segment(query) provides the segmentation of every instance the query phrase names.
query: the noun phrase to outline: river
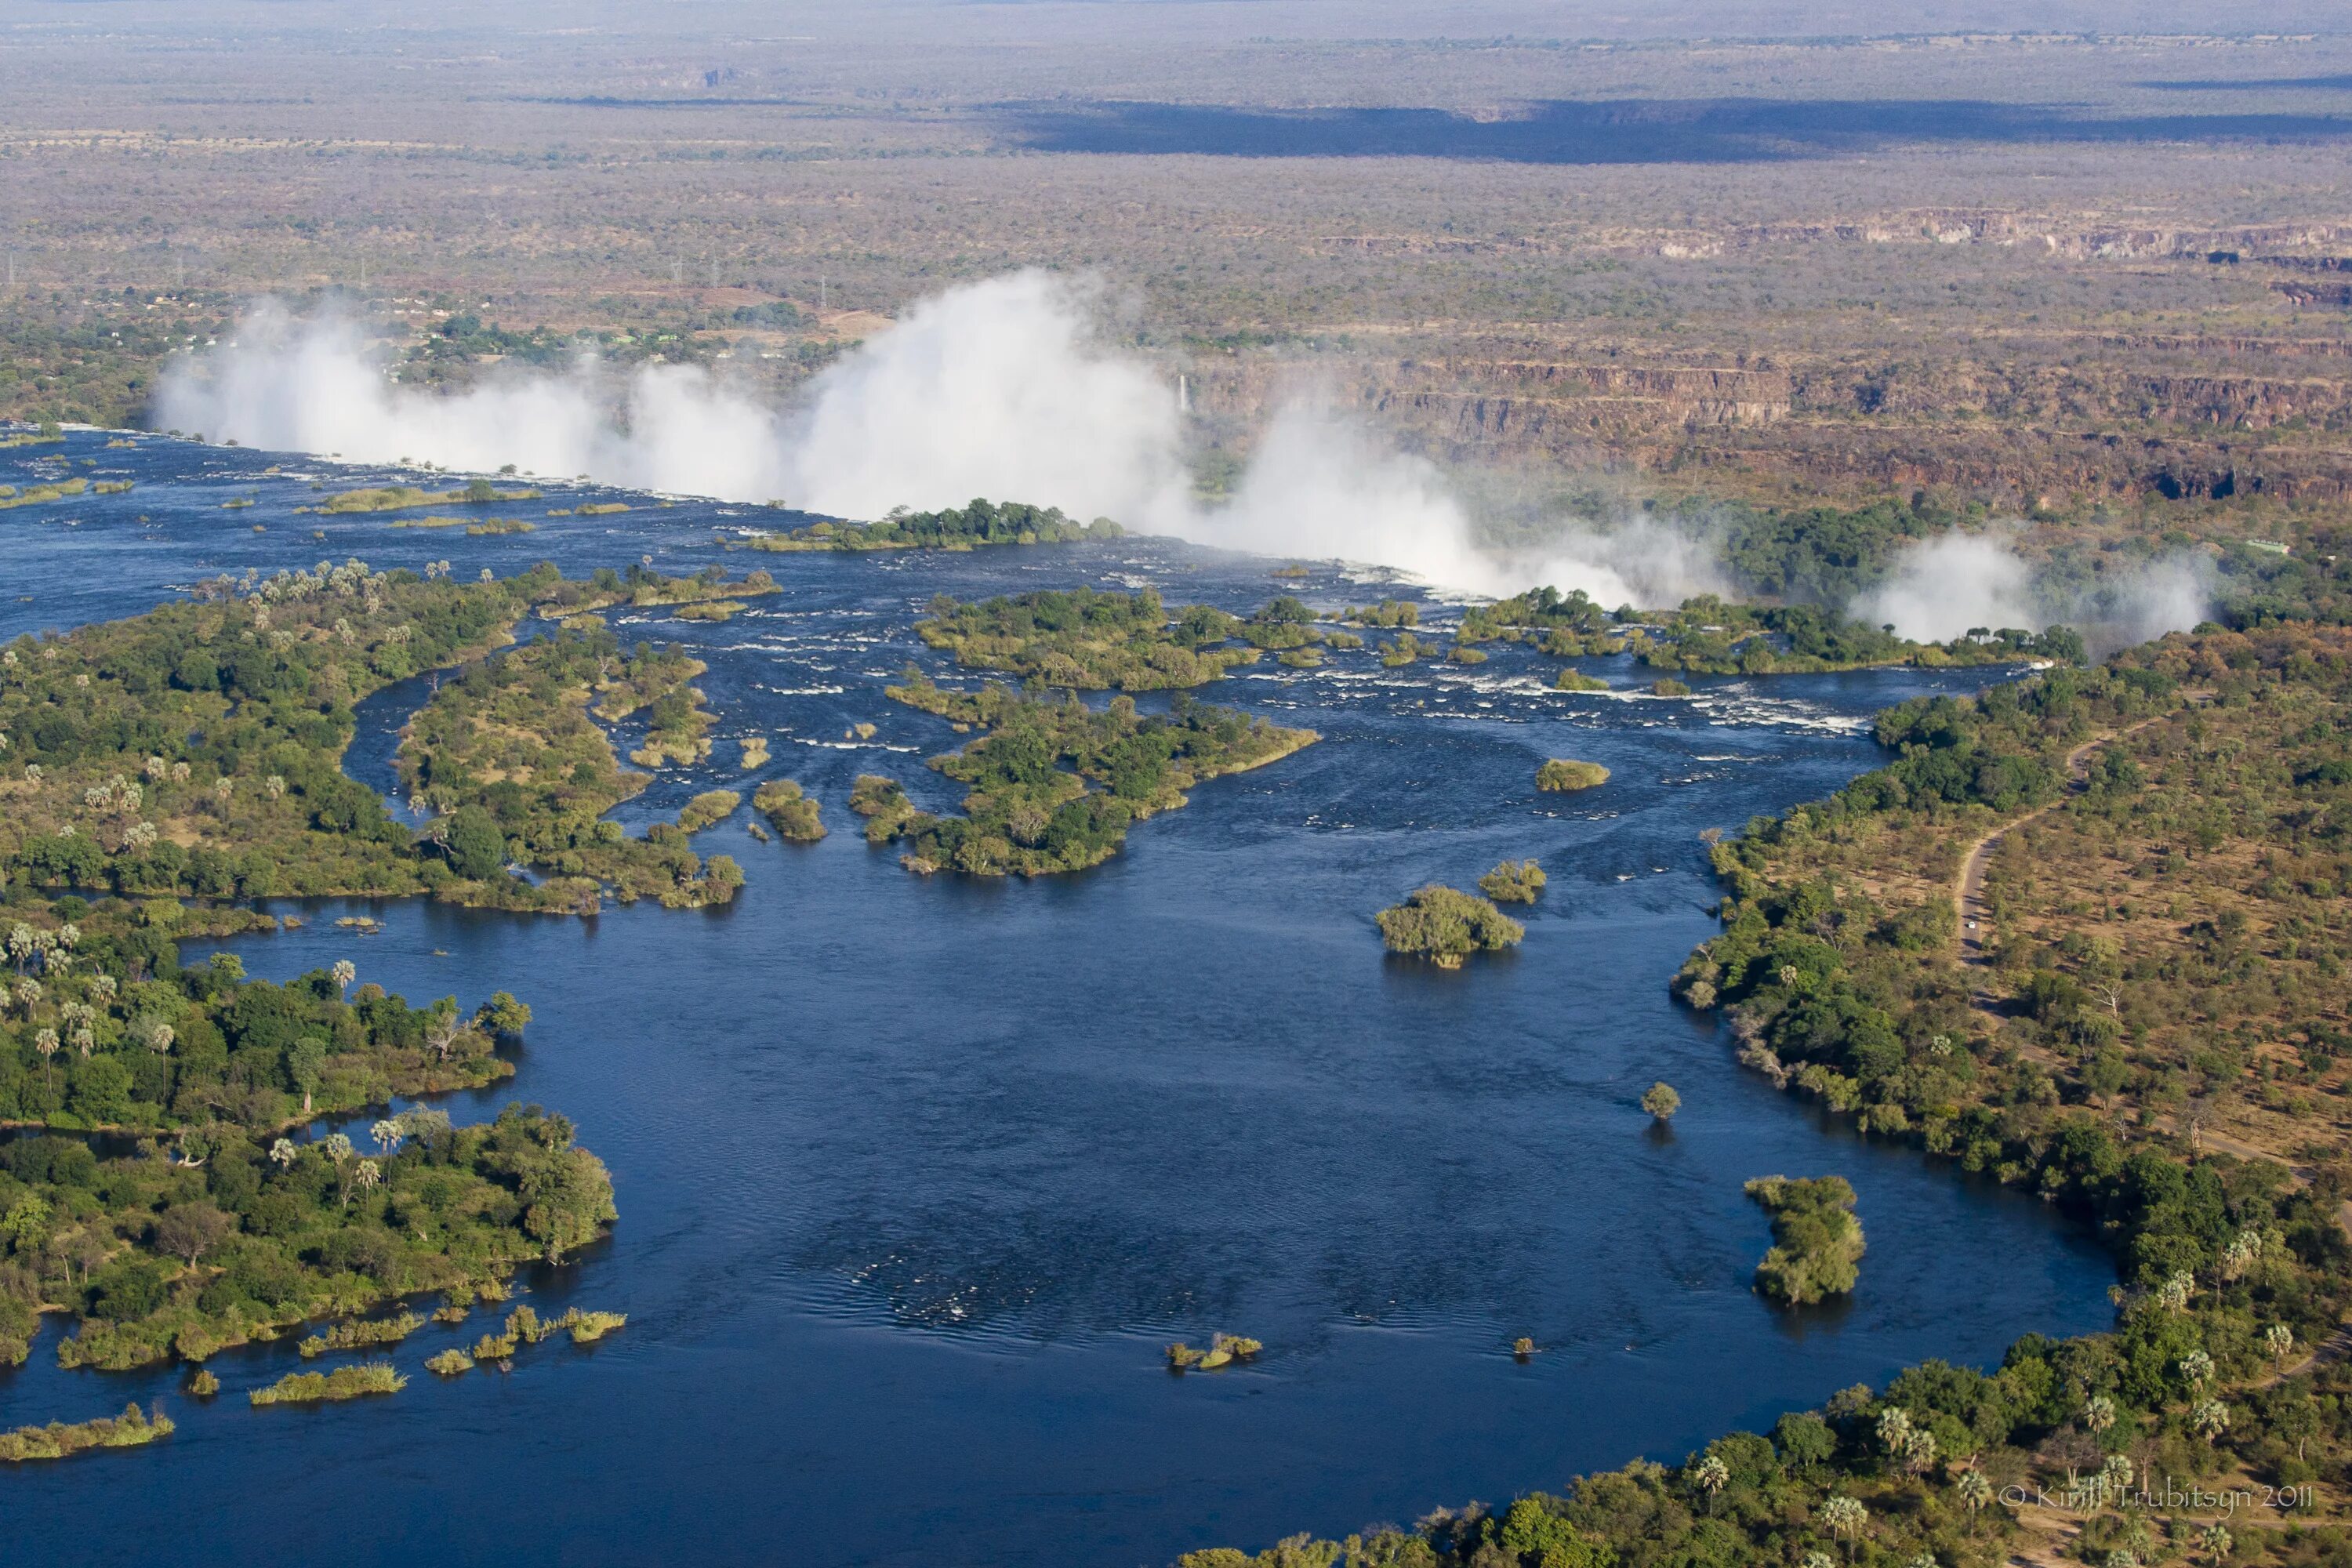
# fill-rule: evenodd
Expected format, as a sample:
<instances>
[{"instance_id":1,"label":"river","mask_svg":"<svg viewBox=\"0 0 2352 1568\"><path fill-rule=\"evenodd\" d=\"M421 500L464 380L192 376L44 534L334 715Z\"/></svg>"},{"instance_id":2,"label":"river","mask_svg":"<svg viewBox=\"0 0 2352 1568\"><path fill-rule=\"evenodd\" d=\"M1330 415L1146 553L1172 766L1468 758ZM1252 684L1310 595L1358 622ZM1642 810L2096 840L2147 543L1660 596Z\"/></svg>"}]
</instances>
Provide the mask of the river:
<instances>
[{"instance_id":1,"label":"river","mask_svg":"<svg viewBox=\"0 0 2352 1568\"><path fill-rule=\"evenodd\" d=\"M622 633L695 644L720 727L715 765L668 773L621 815L637 824L722 781L748 734L822 801L833 836L809 848L753 841L741 813L696 840L744 864L743 896L716 912L612 908L593 921L460 911L416 901L313 904L302 930L230 942L252 973L283 979L341 959L413 1000L513 989L536 1010L509 1084L441 1102L463 1121L520 1099L565 1111L613 1170L622 1217L610 1241L527 1283L541 1313L572 1303L628 1312L627 1328L592 1350L550 1342L499 1373L436 1381L417 1363L484 1326L428 1327L398 1351L412 1384L394 1398L310 1409L249 1410L243 1391L299 1364L290 1341L220 1356L221 1398L184 1397L179 1372L61 1372L53 1319L24 1369L0 1374L0 1426L86 1417L160 1397L181 1426L167 1442L0 1476L13 1550L29 1562L239 1563L293 1552L353 1562L1162 1564L1187 1548L1349 1530L1694 1447L1927 1356L1989 1364L2018 1333L2100 1327L2112 1270L2092 1238L2038 1203L1851 1131L1738 1068L1718 1031L1669 1002L1666 979L1714 926L1702 832L1822 794L1879 760L1864 721L1889 701L1979 680L1913 672L1698 681L1693 699L1651 699L1622 660L1586 660L1614 693L1551 692L1552 661L1502 645L1486 666L1382 670L1368 648L1317 671L1245 670L1202 695L1323 732L1323 742L1265 770L1202 786L1097 871L1031 883L916 878L861 840L843 803L856 773L892 772L929 805L954 799L920 763L958 738L879 693L909 658L949 676L911 633L924 600L1088 584L1246 610L1284 591L1323 607L1413 590L1326 564L1277 582L1268 562L1152 539L931 555L723 553L713 532L773 521L755 509L573 490L494 510L538 521L536 533L487 537L293 514L320 493L405 475L75 431L62 455L135 490L0 512L0 636L135 612L204 574L340 560L509 572L528 564L767 567L784 588L723 626L622 615ZM1748 1289L1769 1228L1739 1184L1756 1174L1839 1173L1854 1182L1870 1248L1850 1302L1791 1316ZM1499 858L1534 856L1552 878L1518 950L1451 975L1383 956L1370 913L1425 880L1467 885ZM1220 1329L1265 1342L1254 1366L1171 1377L1160 1348ZM400 702L366 708L350 768L383 788ZM1536 794L1535 766L1556 754L1604 763L1611 784L1575 797ZM1670 1130L1654 1128L1635 1101L1659 1078L1684 1097ZM51 473L34 447L0 452L0 484ZM583 499L630 501L620 515L545 518ZM371 937L332 924L347 911L386 922Z\"/></svg>"}]
</instances>

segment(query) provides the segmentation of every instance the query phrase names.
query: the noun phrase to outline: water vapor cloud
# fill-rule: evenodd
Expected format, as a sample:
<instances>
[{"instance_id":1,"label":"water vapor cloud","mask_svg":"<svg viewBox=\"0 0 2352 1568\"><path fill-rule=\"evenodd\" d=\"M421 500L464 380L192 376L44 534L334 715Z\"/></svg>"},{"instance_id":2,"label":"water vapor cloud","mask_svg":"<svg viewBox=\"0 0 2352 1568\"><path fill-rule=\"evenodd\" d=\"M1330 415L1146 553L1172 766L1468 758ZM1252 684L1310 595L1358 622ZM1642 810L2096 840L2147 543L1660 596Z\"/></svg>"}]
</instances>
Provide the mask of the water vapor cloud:
<instances>
[{"instance_id":1,"label":"water vapor cloud","mask_svg":"<svg viewBox=\"0 0 2352 1568\"><path fill-rule=\"evenodd\" d=\"M1471 512L1444 475L1309 393L1276 409L1230 503L1206 506L1194 499L1184 458L1184 413L1164 371L1103 347L1094 328L1097 302L1089 285L1029 270L955 288L926 301L816 376L794 407L780 408L696 366L656 365L625 372L585 356L564 373L499 372L467 391L437 393L399 385L370 354L360 325L332 313L299 321L271 302L248 312L231 344L173 367L158 394L162 424L257 447L488 473L510 463L525 472L746 502L779 500L805 510L854 518L957 505L978 496L1055 505L1082 519L1108 515L1131 528L1270 554L1340 559L1396 569L1447 589L1507 595L1538 582L1586 592L1605 604L1655 604L1727 586L1704 546L1661 526L1603 531L1561 526L1545 549L1505 552L1480 547Z\"/></svg>"},{"instance_id":2,"label":"water vapor cloud","mask_svg":"<svg viewBox=\"0 0 2352 1568\"><path fill-rule=\"evenodd\" d=\"M1604 605L1670 606L1695 594L1737 592L1705 536L1637 513L1608 528L1559 519L1533 532L1543 543L1505 550L1485 544L1471 503L1434 464L1402 452L1310 390L1276 408L1229 502L1208 506L1194 497L1184 457L1187 420L1168 372L1102 342L1098 292L1086 281L1029 269L954 288L924 301L818 374L792 406L775 406L725 377L688 365L619 368L585 356L562 373L507 369L456 394L405 387L388 378L357 322L331 312L299 321L268 302L247 313L230 345L174 365L158 394L161 423L253 447L488 473L510 463L520 471L870 519L898 506L938 510L979 497L1057 506L1081 520L1108 515L1132 529L1272 555L1339 559L1397 569L1444 589L1504 596L1537 584L1585 592ZM1950 535L1911 550L1883 585L1847 608L1916 637L1943 640L1972 628L2092 621L2127 641L2201 619L2210 592L2194 562L2164 562L2089 595L2054 592L2000 537Z\"/></svg>"},{"instance_id":3,"label":"water vapor cloud","mask_svg":"<svg viewBox=\"0 0 2352 1568\"><path fill-rule=\"evenodd\" d=\"M2080 630L2094 651L2105 651L2195 626L2210 616L2215 586L2212 567L2204 557L2185 553L2160 558L2085 584L2074 584L2037 569L2018 552L2011 535L1951 533L1906 548L1884 583L1852 601L1847 613L1866 623L1893 625L1899 634L1921 641L1947 641L1978 629L2038 629L2062 623Z\"/></svg>"}]
</instances>

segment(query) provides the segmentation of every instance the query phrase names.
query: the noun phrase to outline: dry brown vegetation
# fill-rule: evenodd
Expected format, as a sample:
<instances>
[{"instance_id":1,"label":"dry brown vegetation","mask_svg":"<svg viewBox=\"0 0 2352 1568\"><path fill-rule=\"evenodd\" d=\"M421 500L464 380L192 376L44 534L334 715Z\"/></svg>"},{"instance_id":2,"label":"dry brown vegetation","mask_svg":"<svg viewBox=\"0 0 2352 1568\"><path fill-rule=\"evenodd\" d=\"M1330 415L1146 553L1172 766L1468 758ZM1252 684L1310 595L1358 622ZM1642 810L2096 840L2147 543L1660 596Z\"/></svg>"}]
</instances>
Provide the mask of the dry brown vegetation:
<instances>
[{"instance_id":1,"label":"dry brown vegetation","mask_svg":"<svg viewBox=\"0 0 2352 1568\"><path fill-rule=\"evenodd\" d=\"M1192 378L1213 487L1279 391L1315 379L1441 458L1490 459L1545 497L1603 508L1657 489L1853 501L1892 490L2166 528L2216 496L2226 509L2333 506L2352 494L2352 203L2346 200L2352 39L2331 36L1862 37L1879 19L1816 5L1855 37L1727 41L1725 29L1801 31L1790 18L1669 6L1571 38L1540 8L1327 7L1280 2L1233 19L1202 7L703 7L690 34L620 11L432 19L356 32L301 11L230 38L205 12L57 16L16 30L0 61L0 153L18 276L0 411L123 416L141 404L165 341L208 336L250 291L352 289L391 337L415 342L469 311L510 330L621 333L620 353L700 359L787 385L926 292L1021 264L1099 271L1120 333ZM496 349L425 366L432 380L477 373ZM1711 41L1667 44L1625 34L1683 25Z\"/></svg>"}]
</instances>

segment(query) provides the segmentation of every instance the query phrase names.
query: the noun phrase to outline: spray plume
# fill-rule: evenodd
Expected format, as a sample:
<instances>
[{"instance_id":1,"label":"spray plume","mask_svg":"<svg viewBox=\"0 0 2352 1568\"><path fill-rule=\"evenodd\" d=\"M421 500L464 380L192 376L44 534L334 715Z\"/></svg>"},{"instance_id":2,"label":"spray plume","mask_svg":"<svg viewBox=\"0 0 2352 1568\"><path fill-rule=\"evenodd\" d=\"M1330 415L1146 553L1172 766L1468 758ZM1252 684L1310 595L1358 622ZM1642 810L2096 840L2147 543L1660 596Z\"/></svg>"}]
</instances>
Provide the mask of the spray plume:
<instances>
[{"instance_id":1,"label":"spray plume","mask_svg":"<svg viewBox=\"0 0 2352 1568\"><path fill-rule=\"evenodd\" d=\"M1238 550L1376 563L1469 594L1508 595L1537 584L1584 591L1604 605L1671 605L1694 594L1735 592L1704 540L1640 517L1603 531L1559 522L1538 548L1482 549L1469 508L1433 464L1396 451L1312 395L1277 409L1229 504L1205 508L1192 497L1182 456L1184 416L1177 393L1152 366L1107 351L1091 330L1098 301L1092 287L1029 269L952 289L926 301L816 376L796 408L778 410L696 366L649 365L626 374L586 357L562 374L509 372L453 395L401 387L372 362L357 324L331 314L299 321L272 303L249 312L228 347L173 366L158 395L162 423L258 447L486 472L511 463L530 474L585 476L617 486L752 502L778 500L824 514L871 519L898 505L935 510L982 497L1024 500ZM2000 540L1953 535L1915 548L1853 613L1937 641L1969 629L2096 618L2144 636L2200 619L2208 595L2192 566L2168 562L2111 589L2097 602L2054 602L2022 559Z\"/></svg>"}]
</instances>

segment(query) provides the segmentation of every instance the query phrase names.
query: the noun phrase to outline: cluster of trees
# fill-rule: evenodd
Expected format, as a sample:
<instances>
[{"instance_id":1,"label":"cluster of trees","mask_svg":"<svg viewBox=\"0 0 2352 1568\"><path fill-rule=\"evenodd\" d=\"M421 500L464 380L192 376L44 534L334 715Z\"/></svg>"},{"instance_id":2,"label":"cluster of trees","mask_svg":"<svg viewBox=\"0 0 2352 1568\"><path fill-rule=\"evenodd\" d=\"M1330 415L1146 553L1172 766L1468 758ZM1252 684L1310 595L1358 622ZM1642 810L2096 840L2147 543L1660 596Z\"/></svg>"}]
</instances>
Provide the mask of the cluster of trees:
<instances>
[{"instance_id":1,"label":"cluster of trees","mask_svg":"<svg viewBox=\"0 0 2352 1568\"><path fill-rule=\"evenodd\" d=\"M420 1009L371 983L354 987L355 969L342 963L282 986L246 977L234 955L219 954L204 965L181 967L176 948L149 912L110 900L91 908L69 898L52 910L19 900L0 906L7 963L0 977L0 1121L42 1122L52 1126L185 1130L198 1152L227 1128L262 1130L381 1102L392 1095L481 1087L512 1071L493 1049L499 1037L519 1032L529 1010L502 993L468 1016L452 996Z\"/></svg>"},{"instance_id":2,"label":"cluster of trees","mask_svg":"<svg viewBox=\"0 0 2352 1568\"><path fill-rule=\"evenodd\" d=\"M465 667L411 721L398 757L403 785L417 802L443 815L430 834L446 847L450 872L469 886L439 889L445 897L528 907L593 908L607 887L624 903L648 896L674 908L726 902L742 884L740 868L726 855L704 860L687 845L688 824L656 824L644 837L632 837L604 816L646 786L646 775L621 769L611 740L587 710L612 721L646 715L646 743L632 756L707 752L709 720L692 679L705 668L677 648L641 641L629 650L594 616L572 616L552 634ZM536 887L505 876L509 860L548 874Z\"/></svg>"},{"instance_id":3,"label":"cluster of trees","mask_svg":"<svg viewBox=\"0 0 2352 1568\"><path fill-rule=\"evenodd\" d=\"M1165 715L1142 715L1130 697L1115 698L1099 712L1087 708L1073 693L1057 701L1025 696L992 682L973 694L940 688L912 668L887 693L897 700L987 731L955 753L932 759L929 766L968 788L961 818L915 811L889 780L860 778L851 806L866 817L869 842L905 841L905 863L920 872L952 868L976 875L1035 875L1082 869L1116 855L1131 822L1187 804L1185 792L1201 781L1270 763L1319 739L1313 731L1279 728L1239 711L1201 704L1179 691Z\"/></svg>"},{"instance_id":4,"label":"cluster of trees","mask_svg":"<svg viewBox=\"0 0 2352 1568\"><path fill-rule=\"evenodd\" d=\"M551 566L500 583L461 584L352 563L203 585L196 599L52 638L20 637L0 652L0 876L43 885L222 897L335 891L410 893L425 886L423 858L373 792L342 775L338 763L352 734L352 704L394 680L452 661L501 636L532 594L557 577Z\"/></svg>"},{"instance_id":5,"label":"cluster of trees","mask_svg":"<svg viewBox=\"0 0 2352 1568\"><path fill-rule=\"evenodd\" d=\"M1444 969L1459 968L1472 953L1515 946L1524 938L1525 926L1500 912L1490 900L1465 894L1451 887L1433 884L1415 890L1402 903L1379 911L1375 918L1388 951L1427 959Z\"/></svg>"},{"instance_id":6,"label":"cluster of trees","mask_svg":"<svg viewBox=\"0 0 2352 1568\"><path fill-rule=\"evenodd\" d=\"M641 761L707 754L709 718L690 681L702 668L677 649L641 643L626 653L589 611L616 604L695 603L720 594L773 592L764 573L730 585L716 572L681 580L634 569L572 584L545 564L511 579L467 584L352 563L202 585L195 600L52 638L20 637L0 655L0 883L218 898L429 891L458 902L548 910L593 909L607 881L624 900L650 895L675 905L725 901L741 879L724 856L704 865L672 826L633 839L598 817L642 786L584 710L592 696L609 722L645 715ZM376 795L340 769L353 731L352 704L392 681L480 655L534 605L568 624L552 637L465 666L416 716L400 760L404 788L444 815L421 835L394 821ZM553 873L538 886L506 875L510 860Z\"/></svg>"},{"instance_id":7,"label":"cluster of trees","mask_svg":"<svg viewBox=\"0 0 2352 1568\"><path fill-rule=\"evenodd\" d=\"M1858 1278L1858 1262L1864 1250L1864 1233L1853 1211L1857 1196L1848 1182L1836 1176L1796 1180L1778 1175L1750 1179L1743 1190L1771 1215L1773 1244L1756 1271L1756 1288L1765 1296L1788 1306L1811 1305L1831 1296L1851 1293Z\"/></svg>"},{"instance_id":8,"label":"cluster of trees","mask_svg":"<svg viewBox=\"0 0 2352 1568\"><path fill-rule=\"evenodd\" d=\"M1564 595L1547 587L1465 611L1458 637L1460 643L1539 638L1545 654L1564 658L1633 653L1653 668L1717 674L1816 673L1891 664L1947 668L2040 659L2080 664L2085 653L2080 637L2065 626L2040 631L1981 628L1943 644L1919 644L1807 602L1781 605L1730 602L1712 594L1690 598L1672 611L1606 610L1580 590Z\"/></svg>"},{"instance_id":9,"label":"cluster of trees","mask_svg":"<svg viewBox=\"0 0 2352 1568\"><path fill-rule=\"evenodd\" d=\"M2335 1531L2305 1529L2314 1500L2219 1521L2128 1496L2136 1483L2334 1487L2352 1475L2352 1373L2313 1353L2352 1310L2352 1253L2336 1210L2352 1188L2352 1160L2273 1090L2295 1072L2283 1044L2320 1042L2328 1065L2313 1091L2335 1094L2344 991L2294 984L2342 944L2352 863L2340 840L2352 777L2352 636L2305 627L2169 638L2089 670L2056 669L1967 702L1909 703L1881 716L1882 734L1903 753L1889 769L1717 846L1726 931L1693 955L1676 985L1694 1005L1727 1009L1746 1062L1889 1135L2035 1192L2095 1223L2122 1275L2113 1330L2064 1342L2029 1334L1989 1373L1930 1362L1757 1433L1731 1433L1673 1467L1640 1462L1492 1510L1477 1505L1335 1542L1296 1538L1255 1556L1225 1549L1187 1555L1183 1568L1353 1563L1417 1568L1827 1568L1843 1561L1879 1568L1985 1568L2020 1554L2029 1528L2001 1489L2028 1486L2060 1500L2081 1521L2068 1552L2089 1563L2323 1564L2342 1555ZM1999 919L2023 955L1996 960L2015 1005L1983 1010L1956 954L1949 889L1960 849L2006 816L2056 797L2067 752L2106 735L2118 754L2093 757L2081 789L2034 824L2039 880L2019 880ZM1860 1245L1843 1182L1772 1184L1780 1267L1759 1283L1797 1294L1837 1286ZM2225 1110L2244 1137L2296 1152L2310 1172L2200 1147L2198 1121ZM2156 905L2168 937L2146 960L2101 952L2085 932L2147 933L2132 903ZM2163 1061L2169 1010L2197 1019L2189 1060ZM2101 860L2149 887L2083 900ZM2136 1014L2130 995L2141 977L2171 1001ZM2198 868L2195 879L2162 870L2176 856ZM2231 797L2212 817L2199 785Z\"/></svg>"},{"instance_id":10,"label":"cluster of trees","mask_svg":"<svg viewBox=\"0 0 2352 1568\"><path fill-rule=\"evenodd\" d=\"M928 646L951 653L964 668L1005 672L1053 687L1136 691L1192 688L1220 679L1229 668L1255 663L1264 650L1280 653L1294 666L1311 667L1314 644L1339 645L1339 636L1317 629L1314 612L1294 596L1279 596L1246 618L1202 604L1171 613L1154 590L1129 595L1084 589L1044 591L966 605L942 595L932 601L917 630ZM1346 646L1361 646L1349 635Z\"/></svg>"},{"instance_id":11,"label":"cluster of trees","mask_svg":"<svg viewBox=\"0 0 2352 1568\"><path fill-rule=\"evenodd\" d=\"M1107 517L1084 525L1055 508L976 499L962 508L920 512L896 507L882 519L867 523L823 521L784 533L759 536L749 542L749 548L780 552L809 550L966 549L980 546L1024 545L1121 537L1123 530Z\"/></svg>"},{"instance_id":12,"label":"cluster of trees","mask_svg":"<svg viewBox=\"0 0 2352 1568\"><path fill-rule=\"evenodd\" d=\"M826 832L817 801L805 794L797 781L773 779L761 784L753 796L753 806L788 843L813 843L823 838Z\"/></svg>"},{"instance_id":13,"label":"cluster of trees","mask_svg":"<svg viewBox=\"0 0 2352 1568\"><path fill-rule=\"evenodd\" d=\"M610 1178L596 1157L575 1145L571 1123L537 1107L508 1106L491 1124L459 1129L439 1111L411 1111L376 1122L368 1149L338 1133L310 1143L226 1131L199 1155L151 1144L129 1157L100 1158L82 1141L47 1134L0 1146L0 1351L21 1362L38 1311L59 1302L79 1316L79 1332L58 1342L61 1365L121 1369L174 1357L193 1362L318 1316L355 1314L388 1299L499 1280L530 1259L555 1261L595 1239L615 1216Z\"/></svg>"},{"instance_id":14,"label":"cluster of trees","mask_svg":"<svg viewBox=\"0 0 2352 1568\"><path fill-rule=\"evenodd\" d=\"M1538 860L1531 858L1518 862L1504 860L1479 880L1479 889L1487 898L1497 902L1533 903L1547 883L1546 874Z\"/></svg>"}]
</instances>

